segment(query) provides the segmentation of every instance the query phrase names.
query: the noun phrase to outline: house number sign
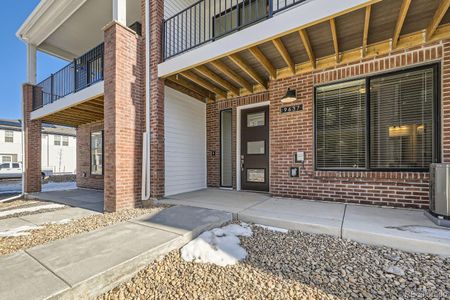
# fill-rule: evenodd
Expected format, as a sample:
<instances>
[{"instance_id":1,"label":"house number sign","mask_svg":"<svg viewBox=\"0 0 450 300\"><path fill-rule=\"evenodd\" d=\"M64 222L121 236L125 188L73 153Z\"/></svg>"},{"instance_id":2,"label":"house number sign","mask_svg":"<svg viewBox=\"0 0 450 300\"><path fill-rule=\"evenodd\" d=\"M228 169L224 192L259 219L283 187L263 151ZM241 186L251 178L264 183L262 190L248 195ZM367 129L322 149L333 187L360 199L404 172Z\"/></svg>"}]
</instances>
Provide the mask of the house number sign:
<instances>
[{"instance_id":1,"label":"house number sign","mask_svg":"<svg viewBox=\"0 0 450 300\"><path fill-rule=\"evenodd\" d=\"M298 105L287 106L285 107L281 107L281 113L285 113L301 111L303 110L303 106L302 104L298 104Z\"/></svg>"}]
</instances>

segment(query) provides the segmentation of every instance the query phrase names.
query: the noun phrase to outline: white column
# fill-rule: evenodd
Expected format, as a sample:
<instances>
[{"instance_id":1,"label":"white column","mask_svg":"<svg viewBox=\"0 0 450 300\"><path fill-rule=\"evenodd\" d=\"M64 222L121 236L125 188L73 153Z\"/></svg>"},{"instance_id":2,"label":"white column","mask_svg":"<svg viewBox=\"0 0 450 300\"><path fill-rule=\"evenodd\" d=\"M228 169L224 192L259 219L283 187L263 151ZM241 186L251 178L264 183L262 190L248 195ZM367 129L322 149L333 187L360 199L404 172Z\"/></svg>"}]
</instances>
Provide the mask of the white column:
<instances>
[{"instance_id":1,"label":"white column","mask_svg":"<svg viewBox=\"0 0 450 300\"><path fill-rule=\"evenodd\" d=\"M126 13L126 0L112 0L113 14L113 20L117 22L123 24L121 25L127 26Z\"/></svg>"},{"instance_id":2,"label":"white column","mask_svg":"<svg viewBox=\"0 0 450 300\"><path fill-rule=\"evenodd\" d=\"M27 83L32 84L36 84L36 46L31 44L27 44Z\"/></svg>"}]
</instances>

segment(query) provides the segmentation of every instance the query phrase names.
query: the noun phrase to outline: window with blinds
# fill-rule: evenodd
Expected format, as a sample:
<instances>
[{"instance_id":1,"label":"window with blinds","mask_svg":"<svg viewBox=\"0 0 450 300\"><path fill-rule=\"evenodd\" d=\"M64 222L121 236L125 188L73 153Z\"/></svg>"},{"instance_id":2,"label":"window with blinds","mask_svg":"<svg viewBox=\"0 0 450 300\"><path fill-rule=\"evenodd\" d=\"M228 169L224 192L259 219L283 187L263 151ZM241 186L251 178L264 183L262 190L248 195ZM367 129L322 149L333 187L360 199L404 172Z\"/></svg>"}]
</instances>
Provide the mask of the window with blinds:
<instances>
[{"instance_id":1,"label":"window with blinds","mask_svg":"<svg viewBox=\"0 0 450 300\"><path fill-rule=\"evenodd\" d=\"M428 168L433 161L433 135L435 86L434 79L434 67L419 70L411 71L388 76L378 77L370 80L371 152L370 164L372 168L407 169Z\"/></svg>"},{"instance_id":2,"label":"window with blinds","mask_svg":"<svg viewBox=\"0 0 450 300\"><path fill-rule=\"evenodd\" d=\"M365 80L359 80L357 81L349 82L322 87L316 89L316 166L320 169L336 169L365 168L366 164L365 152L366 142L365 132L366 128L366 84Z\"/></svg>"},{"instance_id":3,"label":"window with blinds","mask_svg":"<svg viewBox=\"0 0 450 300\"><path fill-rule=\"evenodd\" d=\"M326 170L352 169L415 170L424 170L429 168L430 163L437 161L436 147L437 135L436 131L437 111L437 92L438 86L437 77L438 67L435 65L349 82L320 87L316 88L315 102L316 156L316 168ZM365 91L367 87L371 88L369 92Z\"/></svg>"}]
</instances>

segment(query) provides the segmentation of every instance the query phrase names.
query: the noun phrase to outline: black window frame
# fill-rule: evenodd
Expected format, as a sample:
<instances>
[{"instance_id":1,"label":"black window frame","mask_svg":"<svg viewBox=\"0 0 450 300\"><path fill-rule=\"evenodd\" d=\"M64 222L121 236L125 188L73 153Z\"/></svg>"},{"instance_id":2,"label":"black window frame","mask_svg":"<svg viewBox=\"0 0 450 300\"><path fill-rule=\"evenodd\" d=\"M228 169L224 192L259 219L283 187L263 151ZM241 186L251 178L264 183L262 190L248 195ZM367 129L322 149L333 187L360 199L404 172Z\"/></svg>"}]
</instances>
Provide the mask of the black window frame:
<instances>
[{"instance_id":1,"label":"black window frame","mask_svg":"<svg viewBox=\"0 0 450 300\"><path fill-rule=\"evenodd\" d=\"M371 120L371 111L370 82L374 79L409 72L433 68L434 72L434 83L433 119L432 121L433 125L432 156L432 163L439 163L442 161L441 142L441 69L441 63L434 63L413 67L408 67L393 71L353 78L347 80L332 82L320 85L314 86L314 98L313 103L314 107L313 111L314 137L313 154L314 152L314 171L356 172L429 172L429 168L375 168L370 165L371 157L371 136L370 132ZM366 134L366 164L365 168L321 168L317 166L317 105L317 101L316 97L318 88L332 85L340 83L355 81L365 79L366 93L366 126L365 130Z\"/></svg>"}]
</instances>

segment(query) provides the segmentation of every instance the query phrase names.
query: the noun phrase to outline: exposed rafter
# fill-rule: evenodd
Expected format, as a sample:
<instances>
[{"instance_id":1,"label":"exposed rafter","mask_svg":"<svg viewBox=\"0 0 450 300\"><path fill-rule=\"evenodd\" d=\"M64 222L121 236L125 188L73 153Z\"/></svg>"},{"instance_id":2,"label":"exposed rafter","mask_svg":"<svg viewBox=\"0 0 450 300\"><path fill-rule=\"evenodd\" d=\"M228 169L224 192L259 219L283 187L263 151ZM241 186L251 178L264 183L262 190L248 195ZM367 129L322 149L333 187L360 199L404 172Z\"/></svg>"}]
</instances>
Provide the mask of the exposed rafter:
<instances>
[{"instance_id":1,"label":"exposed rafter","mask_svg":"<svg viewBox=\"0 0 450 300\"><path fill-rule=\"evenodd\" d=\"M246 80L237 74L231 69L228 67L222 62L217 60L218 61L212 61L211 64L221 72L245 89L250 93L253 93L253 86Z\"/></svg>"},{"instance_id":2,"label":"exposed rafter","mask_svg":"<svg viewBox=\"0 0 450 300\"><path fill-rule=\"evenodd\" d=\"M182 76L177 76L175 75L168 78L167 77L168 81L172 82L199 95L200 96L204 99L209 98L213 98L213 94L207 90L199 86L191 81L186 79Z\"/></svg>"},{"instance_id":3,"label":"exposed rafter","mask_svg":"<svg viewBox=\"0 0 450 300\"><path fill-rule=\"evenodd\" d=\"M303 44L309 58L310 63L314 69L316 65L316 63L315 54L314 54L306 29L300 29L299 32L300 38Z\"/></svg>"},{"instance_id":4,"label":"exposed rafter","mask_svg":"<svg viewBox=\"0 0 450 300\"><path fill-rule=\"evenodd\" d=\"M426 30L426 40L429 41L435 33L438 27L449 8L450 6L450 0L441 0L439 5L429 25Z\"/></svg>"},{"instance_id":5,"label":"exposed rafter","mask_svg":"<svg viewBox=\"0 0 450 300\"><path fill-rule=\"evenodd\" d=\"M231 83L221 77L209 69L205 66L199 66L195 68L195 70L204 76L209 78L212 81L226 89L227 91L231 92L235 96L239 96L239 89L231 84Z\"/></svg>"},{"instance_id":6,"label":"exposed rafter","mask_svg":"<svg viewBox=\"0 0 450 300\"><path fill-rule=\"evenodd\" d=\"M272 78L276 79L276 70L274 66L272 64L262 52L259 48L255 46L256 47L251 47L249 50L252 54L265 69L269 74Z\"/></svg>"},{"instance_id":7,"label":"exposed rafter","mask_svg":"<svg viewBox=\"0 0 450 300\"><path fill-rule=\"evenodd\" d=\"M295 64L285 46L280 38L277 38L273 40L272 41L279 53L282 57L284 61L290 69L293 75L294 73L295 75Z\"/></svg>"},{"instance_id":8,"label":"exposed rafter","mask_svg":"<svg viewBox=\"0 0 450 300\"><path fill-rule=\"evenodd\" d=\"M335 20L333 17L331 20L330 18L330 28L332 36L334 51L335 49L336 63L337 63L341 62L340 61L339 44L338 41L337 30Z\"/></svg>"},{"instance_id":9,"label":"exposed rafter","mask_svg":"<svg viewBox=\"0 0 450 300\"><path fill-rule=\"evenodd\" d=\"M392 42L392 48L394 49L397 47L399 38L402 30L403 26L405 20L412 0L403 0L397 20L394 32L394 34Z\"/></svg>"},{"instance_id":10,"label":"exposed rafter","mask_svg":"<svg viewBox=\"0 0 450 300\"><path fill-rule=\"evenodd\" d=\"M267 82L252 68L246 63L236 54L231 54L233 55L228 56L233 63L234 63L246 73L254 80L261 85L266 89L267 89Z\"/></svg>"},{"instance_id":11,"label":"exposed rafter","mask_svg":"<svg viewBox=\"0 0 450 300\"><path fill-rule=\"evenodd\" d=\"M227 97L227 93L213 84L202 78L196 74L191 71L185 71L181 73L181 75L193 82L197 84L215 94L224 98L225 98Z\"/></svg>"},{"instance_id":12,"label":"exposed rafter","mask_svg":"<svg viewBox=\"0 0 450 300\"><path fill-rule=\"evenodd\" d=\"M365 16L363 33L362 52L362 57L366 56L367 52L367 49L369 32L371 13L372 5L368 5L365 10Z\"/></svg>"}]
</instances>

